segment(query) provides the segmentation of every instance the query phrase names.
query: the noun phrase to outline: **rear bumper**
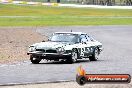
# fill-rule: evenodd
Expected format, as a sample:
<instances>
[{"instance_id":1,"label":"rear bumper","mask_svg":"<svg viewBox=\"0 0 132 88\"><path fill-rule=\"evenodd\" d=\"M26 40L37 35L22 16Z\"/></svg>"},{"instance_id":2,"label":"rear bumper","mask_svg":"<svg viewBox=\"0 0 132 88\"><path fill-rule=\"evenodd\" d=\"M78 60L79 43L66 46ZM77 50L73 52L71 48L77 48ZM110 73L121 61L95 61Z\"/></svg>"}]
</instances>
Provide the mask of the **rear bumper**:
<instances>
[{"instance_id":1,"label":"rear bumper","mask_svg":"<svg viewBox=\"0 0 132 88\"><path fill-rule=\"evenodd\" d=\"M69 57L70 56L71 56L70 52L69 54L65 54L55 53L47 53L33 52L28 52L27 55L32 55L33 57L45 59L65 59Z\"/></svg>"}]
</instances>

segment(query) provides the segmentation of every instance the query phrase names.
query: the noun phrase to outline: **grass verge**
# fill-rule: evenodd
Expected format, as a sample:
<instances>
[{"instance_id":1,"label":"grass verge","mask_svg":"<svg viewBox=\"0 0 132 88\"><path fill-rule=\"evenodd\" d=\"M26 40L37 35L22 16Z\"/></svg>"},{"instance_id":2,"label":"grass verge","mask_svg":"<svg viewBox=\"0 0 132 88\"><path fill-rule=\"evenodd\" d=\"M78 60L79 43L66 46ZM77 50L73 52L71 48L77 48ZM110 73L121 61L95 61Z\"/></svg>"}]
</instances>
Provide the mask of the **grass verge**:
<instances>
[{"instance_id":1,"label":"grass verge","mask_svg":"<svg viewBox=\"0 0 132 88\"><path fill-rule=\"evenodd\" d=\"M131 25L132 23L132 12L131 10L119 9L104 9L86 8L75 8L61 7L57 7L39 6L28 6L10 5L6 5L0 4L0 26L60 26L77 25Z\"/></svg>"}]
</instances>

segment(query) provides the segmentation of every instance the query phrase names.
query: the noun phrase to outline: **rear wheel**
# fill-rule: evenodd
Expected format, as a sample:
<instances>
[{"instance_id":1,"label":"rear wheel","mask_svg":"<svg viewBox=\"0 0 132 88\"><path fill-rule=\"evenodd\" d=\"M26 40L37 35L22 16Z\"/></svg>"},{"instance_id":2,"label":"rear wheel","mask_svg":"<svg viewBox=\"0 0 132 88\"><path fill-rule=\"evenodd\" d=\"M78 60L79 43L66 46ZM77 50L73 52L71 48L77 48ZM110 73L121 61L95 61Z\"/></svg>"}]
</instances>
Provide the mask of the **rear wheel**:
<instances>
[{"instance_id":1,"label":"rear wheel","mask_svg":"<svg viewBox=\"0 0 132 88\"><path fill-rule=\"evenodd\" d=\"M75 63L77 61L78 55L77 50L75 49L73 49L71 54L70 58L67 59L67 62L70 63Z\"/></svg>"},{"instance_id":2,"label":"rear wheel","mask_svg":"<svg viewBox=\"0 0 132 88\"><path fill-rule=\"evenodd\" d=\"M95 48L93 52L92 56L89 57L89 60L92 61L97 61L99 56L99 52L98 48Z\"/></svg>"},{"instance_id":3,"label":"rear wheel","mask_svg":"<svg viewBox=\"0 0 132 88\"><path fill-rule=\"evenodd\" d=\"M33 64L40 64L38 63L42 60L41 59L33 57L34 56L30 55L30 59Z\"/></svg>"}]
</instances>

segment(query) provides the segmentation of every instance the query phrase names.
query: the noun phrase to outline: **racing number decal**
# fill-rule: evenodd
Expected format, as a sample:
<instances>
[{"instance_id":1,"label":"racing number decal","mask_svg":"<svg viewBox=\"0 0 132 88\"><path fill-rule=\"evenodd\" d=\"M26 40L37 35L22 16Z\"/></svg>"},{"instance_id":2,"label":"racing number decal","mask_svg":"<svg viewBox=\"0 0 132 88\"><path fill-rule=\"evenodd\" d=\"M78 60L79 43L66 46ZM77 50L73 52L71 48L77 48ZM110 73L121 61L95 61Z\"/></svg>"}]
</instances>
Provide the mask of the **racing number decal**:
<instances>
[{"instance_id":1,"label":"racing number decal","mask_svg":"<svg viewBox=\"0 0 132 88\"><path fill-rule=\"evenodd\" d=\"M84 56L84 52L85 48L81 48L81 55Z\"/></svg>"}]
</instances>

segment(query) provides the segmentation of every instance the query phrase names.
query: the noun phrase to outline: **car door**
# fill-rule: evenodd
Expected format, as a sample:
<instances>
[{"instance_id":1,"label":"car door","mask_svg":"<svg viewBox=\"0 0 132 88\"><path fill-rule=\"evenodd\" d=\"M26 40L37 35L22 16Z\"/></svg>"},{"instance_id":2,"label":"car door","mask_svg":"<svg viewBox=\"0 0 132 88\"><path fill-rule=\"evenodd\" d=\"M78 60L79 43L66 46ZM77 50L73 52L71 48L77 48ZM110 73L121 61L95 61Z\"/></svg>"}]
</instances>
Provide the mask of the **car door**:
<instances>
[{"instance_id":1,"label":"car door","mask_svg":"<svg viewBox=\"0 0 132 88\"><path fill-rule=\"evenodd\" d=\"M88 44L88 40L86 36L86 34L81 34L80 37L81 49L81 56L86 57L89 55L89 46L86 44Z\"/></svg>"}]
</instances>

